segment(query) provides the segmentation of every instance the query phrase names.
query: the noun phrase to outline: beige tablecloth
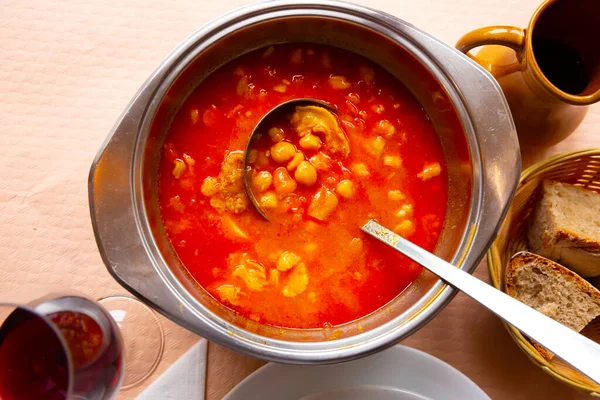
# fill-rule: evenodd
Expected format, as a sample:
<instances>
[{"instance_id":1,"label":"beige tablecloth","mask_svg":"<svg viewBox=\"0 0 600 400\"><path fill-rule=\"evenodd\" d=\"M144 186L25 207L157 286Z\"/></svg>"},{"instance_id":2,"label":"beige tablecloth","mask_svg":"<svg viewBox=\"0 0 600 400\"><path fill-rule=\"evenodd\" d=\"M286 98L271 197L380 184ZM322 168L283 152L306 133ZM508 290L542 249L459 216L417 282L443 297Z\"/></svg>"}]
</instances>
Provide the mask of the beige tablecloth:
<instances>
[{"instance_id":1,"label":"beige tablecloth","mask_svg":"<svg viewBox=\"0 0 600 400\"><path fill-rule=\"evenodd\" d=\"M249 2L244 0L178 0L1 0L0 5L0 292L31 283L60 283L94 296L125 292L109 277L98 254L91 229L87 200L87 174L93 158L119 115L139 87L164 57L188 34L217 16ZM453 365L475 381L494 399L576 398L576 392L556 382L534 367L513 343L497 319L460 294L438 317L403 343L423 350ZM465 32L484 25L509 24L525 26L539 0L362 0L364 4L381 9L404 19L452 44ZM209 350L207 397L211 400L219 399L238 382L262 363L211 344ZM163 360L155 374L141 386L121 393L120 398L132 398L182 355L199 338L163 319L166 331L166 349ZM600 146L600 110L596 105L576 133L562 144L525 160L530 162L560 151ZM482 264L475 275L487 280L486 267Z\"/></svg>"}]
</instances>

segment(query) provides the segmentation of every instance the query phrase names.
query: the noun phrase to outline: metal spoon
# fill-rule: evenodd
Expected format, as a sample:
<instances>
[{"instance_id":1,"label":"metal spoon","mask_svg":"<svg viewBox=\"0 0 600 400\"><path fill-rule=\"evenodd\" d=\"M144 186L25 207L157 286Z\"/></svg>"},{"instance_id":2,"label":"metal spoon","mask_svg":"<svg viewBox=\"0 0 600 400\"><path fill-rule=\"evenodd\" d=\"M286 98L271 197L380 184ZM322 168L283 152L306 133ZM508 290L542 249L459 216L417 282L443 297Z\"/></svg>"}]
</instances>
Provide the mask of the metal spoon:
<instances>
[{"instance_id":1,"label":"metal spoon","mask_svg":"<svg viewBox=\"0 0 600 400\"><path fill-rule=\"evenodd\" d=\"M334 106L327 102L320 100L309 98L299 98L284 102L276 106L267 112L257 124L249 136L245 149L243 168L243 178L245 191L253 206L260 215L269 222L269 217L260 206L251 188L249 180L249 175L251 168L248 162L250 151L253 147L255 140L267 131L271 126L268 125L274 117L279 115L284 112L293 110L297 106L320 106L336 114L337 110Z\"/></svg>"},{"instance_id":2,"label":"metal spoon","mask_svg":"<svg viewBox=\"0 0 600 400\"><path fill-rule=\"evenodd\" d=\"M540 344L568 363L595 382L600 384L600 345L522 303L423 249L382 226L374 220L371 220L363 226L362 230L417 262L452 286L466 294Z\"/></svg>"}]
</instances>

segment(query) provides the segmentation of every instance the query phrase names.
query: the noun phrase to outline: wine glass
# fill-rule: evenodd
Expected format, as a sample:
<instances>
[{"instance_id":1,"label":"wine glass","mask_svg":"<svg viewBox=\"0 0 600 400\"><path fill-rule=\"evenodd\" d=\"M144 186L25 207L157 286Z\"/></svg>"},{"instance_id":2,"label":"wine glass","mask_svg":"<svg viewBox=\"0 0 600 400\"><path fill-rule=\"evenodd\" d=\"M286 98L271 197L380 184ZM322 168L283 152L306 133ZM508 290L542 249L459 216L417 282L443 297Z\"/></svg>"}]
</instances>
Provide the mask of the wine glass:
<instances>
[{"instance_id":1,"label":"wine glass","mask_svg":"<svg viewBox=\"0 0 600 400\"><path fill-rule=\"evenodd\" d=\"M0 398L9 400L28 399L53 400L79 398L93 400L113 399L121 384L123 376L123 362L122 339L116 324L105 310L92 300L83 297L67 295L54 297L38 304L21 305L6 303L1 303L0 309Z\"/></svg>"},{"instance_id":2,"label":"wine glass","mask_svg":"<svg viewBox=\"0 0 600 400\"><path fill-rule=\"evenodd\" d=\"M93 400L113 399L120 388L125 389L141 382L153 372L161 358L164 345L163 331L154 312L138 300L125 296L113 296L101 299L97 302L77 292L70 290L50 291L29 288L0 296L0 400L33 399L48 400L77 398ZM130 361L124 362L124 352Z\"/></svg>"},{"instance_id":3,"label":"wine glass","mask_svg":"<svg viewBox=\"0 0 600 400\"><path fill-rule=\"evenodd\" d=\"M105 308L116 322L123 338L124 348L126 359L123 383L120 389L125 390L140 384L152 374L161 360L164 350L164 334L161 324L154 311L143 303L135 298L123 295L113 295L97 300Z\"/></svg>"}]
</instances>

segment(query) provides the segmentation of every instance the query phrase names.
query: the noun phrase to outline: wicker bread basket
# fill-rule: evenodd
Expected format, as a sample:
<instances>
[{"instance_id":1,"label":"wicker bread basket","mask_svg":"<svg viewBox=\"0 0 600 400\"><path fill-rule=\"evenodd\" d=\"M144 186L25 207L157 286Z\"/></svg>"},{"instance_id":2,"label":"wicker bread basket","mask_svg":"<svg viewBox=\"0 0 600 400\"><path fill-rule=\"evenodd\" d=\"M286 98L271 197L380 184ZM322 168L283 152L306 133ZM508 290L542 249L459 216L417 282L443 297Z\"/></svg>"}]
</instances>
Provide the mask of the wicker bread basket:
<instances>
[{"instance_id":1,"label":"wicker bread basket","mask_svg":"<svg viewBox=\"0 0 600 400\"><path fill-rule=\"evenodd\" d=\"M492 285L501 290L505 290L505 268L512 255L519 251L528 249L526 234L530 216L532 212L541 182L545 180L553 180L577 185L600 192L600 148L594 149L561 154L531 166L522 173L519 186L508 214L500 230L497 238L488 252L487 259ZM600 386L555 357L551 360L546 360L531 343L528 339L512 326L505 324L510 334L517 344L528 356L533 362L555 378L576 388L585 391L594 396L600 397ZM591 322L581 333L600 344L600 317Z\"/></svg>"}]
</instances>

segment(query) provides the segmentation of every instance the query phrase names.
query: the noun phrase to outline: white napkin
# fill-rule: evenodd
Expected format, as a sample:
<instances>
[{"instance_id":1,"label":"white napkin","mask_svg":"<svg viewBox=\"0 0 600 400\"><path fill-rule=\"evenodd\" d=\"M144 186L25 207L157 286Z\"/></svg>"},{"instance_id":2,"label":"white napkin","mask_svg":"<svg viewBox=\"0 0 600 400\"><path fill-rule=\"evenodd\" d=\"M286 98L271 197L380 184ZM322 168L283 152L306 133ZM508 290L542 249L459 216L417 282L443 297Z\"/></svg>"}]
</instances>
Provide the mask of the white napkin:
<instances>
[{"instance_id":1,"label":"white napkin","mask_svg":"<svg viewBox=\"0 0 600 400\"><path fill-rule=\"evenodd\" d=\"M205 397L205 391L207 352L207 340L203 339L194 345L146 389L136 399L141 400L203 400Z\"/></svg>"}]
</instances>

